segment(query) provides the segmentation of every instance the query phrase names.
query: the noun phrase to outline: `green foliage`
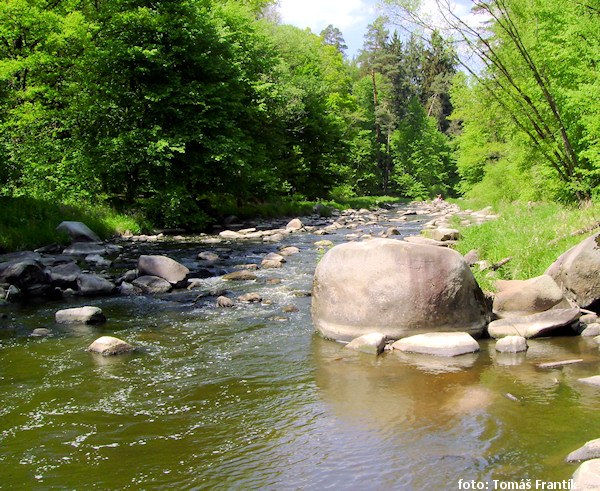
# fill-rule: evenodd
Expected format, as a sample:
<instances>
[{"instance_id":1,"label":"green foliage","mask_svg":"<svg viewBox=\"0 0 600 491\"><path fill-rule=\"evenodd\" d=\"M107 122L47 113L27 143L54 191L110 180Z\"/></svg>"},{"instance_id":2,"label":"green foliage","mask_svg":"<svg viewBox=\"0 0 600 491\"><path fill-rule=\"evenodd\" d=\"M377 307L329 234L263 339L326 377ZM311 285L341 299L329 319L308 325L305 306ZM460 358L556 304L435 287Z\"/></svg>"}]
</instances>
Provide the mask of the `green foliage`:
<instances>
[{"instance_id":1,"label":"green foliage","mask_svg":"<svg viewBox=\"0 0 600 491\"><path fill-rule=\"evenodd\" d=\"M586 235L570 236L571 233L593 224L600 220L600 206L588 203L581 207L569 208L557 203L535 203L525 204L521 202L510 203L502 202L495 205L495 211L500 214L500 218L480 225L460 228L462 237L456 247L463 255L473 249L477 250L481 259L493 264L507 257L514 258L495 273L475 271L476 279L484 290L493 290L493 283L498 279L527 279L540 275L564 252L584 239ZM475 203L463 201L460 206L481 207L483 202ZM549 242L559 239L555 244Z\"/></svg>"},{"instance_id":2,"label":"green foliage","mask_svg":"<svg viewBox=\"0 0 600 491\"><path fill-rule=\"evenodd\" d=\"M2 232L0 236L0 253L26 249L32 249L56 242L64 244L68 243L68 237L55 231L56 227L63 221L82 221L102 238L107 238L118 233L122 233L128 230L133 233L140 233L148 229L148 223L140 216L119 214L107 207L85 207L61 204L54 201L48 201L29 198L14 198L0 197L0 228Z\"/></svg>"}]
</instances>

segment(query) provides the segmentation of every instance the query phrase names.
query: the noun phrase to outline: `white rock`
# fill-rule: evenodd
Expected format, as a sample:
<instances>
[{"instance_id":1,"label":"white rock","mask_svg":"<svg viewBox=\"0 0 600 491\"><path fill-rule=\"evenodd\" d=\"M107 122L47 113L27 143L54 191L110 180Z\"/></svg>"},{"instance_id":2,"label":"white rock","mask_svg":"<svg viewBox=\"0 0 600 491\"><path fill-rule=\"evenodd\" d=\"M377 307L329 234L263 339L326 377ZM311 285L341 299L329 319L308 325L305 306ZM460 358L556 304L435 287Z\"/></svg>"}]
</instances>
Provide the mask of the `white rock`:
<instances>
[{"instance_id":1,"label":"white rock","mask_svg":"<svg viewBox=\"0 0 600 491\"><path fill-rule=\"evenodd\" d=\"M573 483L572 490L596 490L600 489L600 459L593 459L582 463L572 476Z\"/></svg>"},{"instance_id":2,"label":"white rock","mask_svg":"<svg viewBox=\"0 0 600 491\"><path fill-rule=\"evenodd\" d=\"M480 349L479 345L475 339L467 333L461 332L431 332L401 339L395 342L392 346L393 349L408 352L428 354L439 356L457 356L463 354L476 352Z\"/></svg>"},{"instance_id":3,"label":"white rock","mask_svg":"<svg viewBox=\"0 0 600 491\"><path fill-rule=\"evenodd\" d=\"M88 347L88 351L98 353L104 356L114 355L119 354L132 352L135 348L133 346L115 337L109 336L102 336L95 341Z\"/></svg>"},{"instance_id":4,"label":"white rock","mask_svg":"<svg viewBox=\"0 0 600 491\"><path fill-rule=\"evenodd\" d=\"M55 321L60 324L81 323L88 324L105 322L106 318L100 308L93 306L86 306L82 307L60 310L55 313Z\"/></svg>"},{"instance_id":5,"label":"white rock","mask_svg":"<svg viewBox=\"0 0 600 491\"><path fill-rule=\"evenodd\" d=\"M386 336L380 333L369 333L356 338L347 344L345 348L351 349L370 354L380 354L384 349L386 341Z\"/></svg>"},{"instance_id":6,"label":"white rock","mask_svg":"<svg viewBox=\"0 0 600 491\"><path fill-rule=\"evenodd\" d=\"M497 340L495 347L496 351L503 352L510 352L515 353L525 351L528 349L528 345L526 339L520 336L508 336Z\"/></svg>"}]
</instances>

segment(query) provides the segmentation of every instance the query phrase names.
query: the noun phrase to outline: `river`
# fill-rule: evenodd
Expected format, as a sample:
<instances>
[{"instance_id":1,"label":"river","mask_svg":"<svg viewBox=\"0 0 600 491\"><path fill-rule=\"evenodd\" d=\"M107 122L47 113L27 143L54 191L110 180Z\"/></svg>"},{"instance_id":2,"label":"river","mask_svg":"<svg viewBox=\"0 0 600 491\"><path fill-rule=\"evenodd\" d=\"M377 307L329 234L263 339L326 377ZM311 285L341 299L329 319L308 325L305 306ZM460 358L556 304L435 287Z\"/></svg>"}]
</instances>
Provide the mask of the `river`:
<instances>
[{"instance_id":1,"label":"river","mask_svg":"<svg viewBox=\"0 0 600 491\"><path fill-rule=\"evenodd\" d=\"M449 359L390 352L378 357L346 351L341 344L321 339L312 330L309 295L314 269L321 253L312 242L325 238L339 244L350 231L319 238L309 233L289 235L281 244L244 243L208 245L193 242L126 243L124 256L145 253L164 253L194 269L201 267L196 255L201 251L214 251L224 258L218 267L228 273L234 264L253 262L287 244L301 248L281 269L259 270L257 282L227 283L219 277L207 278L200 289L155 296L92 298L10 305L0 310L8 316L0 322L0 489L372 489L431 490L459 489L459 480L474 480L494 488L493 483L537 479L547 482L569 479L577 466L562 461L569 452L600 435L600 422L597 417L598 389L577 382L577 378L596 375L600 356L596 342L577 336L531 340L528 354L499 356L491 340L480 340L481 352ZM54 312L67 306L98 305L109 319L102 326L60 326L53 323ZM273 304L239 304L231 309L217 308L211 296L197 299L198 292L226 288L231 298L248 291L256 291ZM94 339L107 333L137 346L134 354L103 358L85 351ZM584 362L555 369L539 369L537 363L583 357ZM422 217L414 217L400 225L401 237L419 232ZM54 337L33 339L29 335L36 326L52 328ZM376 234L391 224L384 220L357 230ZM298 312L283 313L285 305L296 305ZM266 278L281 278L281 284L266 283Z\"/></svg>"}]
</instances>

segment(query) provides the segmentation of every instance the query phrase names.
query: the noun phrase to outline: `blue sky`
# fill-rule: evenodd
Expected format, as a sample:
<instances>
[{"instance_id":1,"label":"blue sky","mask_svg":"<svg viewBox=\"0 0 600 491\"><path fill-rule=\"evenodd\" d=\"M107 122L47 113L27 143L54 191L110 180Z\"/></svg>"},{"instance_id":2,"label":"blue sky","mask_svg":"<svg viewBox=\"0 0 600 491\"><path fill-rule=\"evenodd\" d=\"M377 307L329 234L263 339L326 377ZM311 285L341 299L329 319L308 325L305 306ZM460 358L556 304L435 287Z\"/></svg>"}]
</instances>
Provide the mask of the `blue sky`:
<instances>
[{"instance_id":1,"label":"blue sky","mask_svg":"<svg viewBox=\"0 0 600 491\"><path fill-rule=\"evenodd\" d=\"M362 48L364 35L367 30L367 26L375 20L378 15L376 6L379 0L280 0L280 13L284 23L294 25L303 29L308 27L315 33L319 33L330 24L340 29L348 46L347 54L350 59Z\"/></svg>"},{"instance_id":2,"label":"blue sky","mask_svg":"<svg viewBox=\"0 0 600 491\"><path fill-rule=\"evenodd\" d=\"M302 29L309 28L317 34L330 24L340 29L349 48L346 53L350 59L354 57L362 47L367 26L375 20L381 13L377 8L378 0L279 0L279 9L283 23L294 25ZM475 26L479 21L474 16L469 14L472 4L471 0L453 0L451 3L455 12L464 20ZM440 22L438 16L432 13L436 10L435 0L421 0L422 10L429 13L433 24ZM390 31L395 30L392 25Z\"/></svg>"}]
</instances>

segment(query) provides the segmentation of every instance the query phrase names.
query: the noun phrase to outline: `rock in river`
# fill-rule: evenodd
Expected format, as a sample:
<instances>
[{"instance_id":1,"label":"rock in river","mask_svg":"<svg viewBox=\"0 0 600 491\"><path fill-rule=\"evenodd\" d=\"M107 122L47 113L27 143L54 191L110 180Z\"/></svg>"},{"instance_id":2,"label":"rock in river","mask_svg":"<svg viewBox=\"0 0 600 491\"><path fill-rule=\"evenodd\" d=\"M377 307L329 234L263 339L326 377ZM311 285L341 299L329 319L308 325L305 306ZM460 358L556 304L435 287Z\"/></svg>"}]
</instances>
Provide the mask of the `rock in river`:
<instances>
[{"instance_id":1,"label":"rock in river","mask_svg":"<svg viewBox=\"0 0 600 491\"><path fill-rule=\"evenodd\" d=\"M568 328L581 317L579 308L573 308L569 309L554 309L541 313L525 316L515 316L505 318L491 322L488 327L488 332L491 337L496 339L504 337L517 335L527 338L531 338L552 335Z\"/></svg>"},{"instance_id":2,"label":"rock in river","mask_svg":"<svg viewBox=\"0 0 600 491\"><path fill-rule=\"evenodd\" d=\"M81 222L73 221L63 221L57 226L55 230L61 232L67 233L73 242L100 242L100 239L97 234L92 231L91 229Z\"/></svg>"},{"instance_id":3,"label":"rock in river","mask_svg":"<svg viewBox=\"0 0 600 491\"><path fill-rule=\"evenodd\" d=\"M55 313L55 321L59 324L71 324L75 323L88 324L101 323L106 321L106 318L102 311L99 307L91 306L85 306L83 307L73 308L60 310Z\"/></svg>"},{"instance_id":4,"label":"rock in river","mask_svg":"<svg viewBox=\"0 0 600 491\"><path fill-rule=\"evenodd\" d=\"M481 335L487 322L488 313L484 297L468 266L460 254L450 249L412 244L390 239L375 239L361 243L347 243L334 247L322 258L317 267L313 283L312 317L316 330L327 338L344 341L349 341L364 334L380 332L390 339L397 339L415 334L436 331L465 331L476 336Z\"/></svg>"},{"instance_id":5,"label":"rock in river","mask_svg":"<svg viewBox=\"0 0 600 491\"><path fill-rule=\"evenodd\" d=\"M138 260L138 268L140 276L147 275L160 277L166 280L172 284L183 282L189 273L189 269L171 258L164 256L159 256L141 255Z\"/></svg>"},{"instance_id":6,"label":"rock in river","mask_svg":"<svg viewBox=\"0 0 600 491\"><path fill-rule=\"evenodd\" d=\"M406 352L427 354L439 356L451 357L478 351L480 348L478 343L468 333L460 332L432 332L399 339L392 345L392 349Z\"/></svg>"},{"instance_id":7,"label":"rock in river","mask_svg":"<svg viewBox=\"0 0 600 491\"><path fill-rule=\"evenodd\" d=\"M88 347L88 351L98 353L104 356L117 355L117 354L128 353L134 351L134 347L131 345L115 337L109 336L102 336L96 340Z\"/></svg>"}]
</instances>

